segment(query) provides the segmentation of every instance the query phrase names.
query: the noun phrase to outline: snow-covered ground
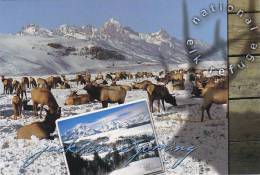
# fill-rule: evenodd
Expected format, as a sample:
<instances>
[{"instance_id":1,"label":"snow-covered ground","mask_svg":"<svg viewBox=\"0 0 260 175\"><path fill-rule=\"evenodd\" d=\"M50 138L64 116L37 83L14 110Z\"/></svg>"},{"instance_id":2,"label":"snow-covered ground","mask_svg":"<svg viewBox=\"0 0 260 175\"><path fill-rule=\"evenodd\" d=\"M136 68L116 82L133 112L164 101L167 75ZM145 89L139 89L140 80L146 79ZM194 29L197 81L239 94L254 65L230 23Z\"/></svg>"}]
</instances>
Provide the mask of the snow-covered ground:
<instances>
[{"instance_id":1,"label":"snow-covered ground","mask_svg":"<svg viewBox=\"0 0 260 175\"><path fill-rule=\"evenodd\" d=\"M137 161L131 163L126 167L119 169L109 174L112 175L136 175L147 174L155 172L156 170L156 168L158 173L161 169L161 165L160 160L159 158L148 158L146 159L145 159ZM155 170L155 171L149 172L150 169Z\"/></svg>"},{"instance_id":2,"label":"snow-covered ground","mask_svg":"<svg viewBox=\"0 0 260 175\"><path fill-rule=\"evenodd\" d=\"M227 105L213 105L211 109L212 120L208 120L207 115L205 121L201 124L200 119L201 114L200 107L202 99L198 98L190 98L190 90L184 90L180 91L174 91L177 100L178 106L174 107L168 104L166 106L166 111L160 113L154 112L153 117L159 143L168 145L193 146L198 148L193 152L175 169L171 168L180 156L177 152L162 151L162 157L166 170L165 175L176 174L227 174L228 166L228 123L226 117ZM29 156L39 151L47 146L52 147L60 147L58 136L53 140L39 140L35 138L31 140L19 140L15 139L17 130L20 126L41 120L33 115L32 112L23 112L23 118L15 121L10 118L12 114L12 106L11 101L12 95L2 95L1 93L0 98L0 174L8 175L25 174L56 174L66 174L66 168L62 154L54 152L45 152L36 160L24 170L19 173L19 168ZM65 97L70 94L70 90L53 89L52 91L62 109L62 116L66 117L91 111L101 109L101 103L92 103L84 105L74 106L64 106ZM147 98L147 92L140 90L127 91L126 102ZM129 84L134 80L123 80L117 84ZM117 173L122 174L128 169L120 169ZM80 87L79 93L87 93ZM0 83L0 93L3 91L2 83ZM184 84L189 88L189 81ZM128 165L134 167L139 166L134 164ZM76 89L76 85L73 83L74 89ZM28 95L30 99L30 94L28 89ZM57 136L57 131L53 134Z\"/></svg>"}]
</instances>

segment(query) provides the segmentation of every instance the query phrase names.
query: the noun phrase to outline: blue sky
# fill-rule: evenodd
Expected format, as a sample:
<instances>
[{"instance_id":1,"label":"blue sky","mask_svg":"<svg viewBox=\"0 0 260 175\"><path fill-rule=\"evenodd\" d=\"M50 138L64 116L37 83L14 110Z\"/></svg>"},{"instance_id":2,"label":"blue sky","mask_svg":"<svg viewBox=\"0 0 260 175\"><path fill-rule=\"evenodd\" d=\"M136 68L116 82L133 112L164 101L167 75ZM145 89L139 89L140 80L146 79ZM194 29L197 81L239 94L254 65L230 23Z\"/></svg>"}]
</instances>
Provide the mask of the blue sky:
<instances>
[{"instance_id":1,"label":"blue sky","mask_svg":"<svg viewBox=\"0 0 260 175\"><path fill-rule=\"evenodd\" d=\"M30 23L34 23L43 27L52 29L57 27L62 24L79 25L93 24L95 26L100 27L104 22L113 17L125 26L129 26L139 32L156 32L162 27L172 35L177 38L182 39L182 26L183 22L182 15L182 6L183 0L0 0L0 33L16 33L24 26ZM211 43L213 39L214 26L217 19L221 19L221 34L222 38L226 38L226 12L218 12L214 13L210 13L208 17L204 17L201 24L197 26L192 25L191 20L189 22L191 29L191 36L197 39L201 39ZM218 5L220 1L227 2L224 0L187 0L189 18L200 15L200 9L207 9L209 12L209 5L212 3Z\"/></svg>"},{"instance_id":2,"label":"blue sky","mask_svg":"<svg viewBox=\"0 0 260 175\"><path fill-rule=\"evenodd\" d=\"M136 108L144 110L144 112L148 112L148 108L146 103L145 101L141 101L139 102L133 103L126 105L116 107L108 110L104 110L97 112L89 114L82 115L68 120L59 121L58 124L59 130L61 135L62 135L68 130L74 127L78 124L83 123L91 123L95 122L100 119L109 116L109 115L118 111L123 110L127 108L130 110L135 110Z\"/></svg>"}]
</instances>

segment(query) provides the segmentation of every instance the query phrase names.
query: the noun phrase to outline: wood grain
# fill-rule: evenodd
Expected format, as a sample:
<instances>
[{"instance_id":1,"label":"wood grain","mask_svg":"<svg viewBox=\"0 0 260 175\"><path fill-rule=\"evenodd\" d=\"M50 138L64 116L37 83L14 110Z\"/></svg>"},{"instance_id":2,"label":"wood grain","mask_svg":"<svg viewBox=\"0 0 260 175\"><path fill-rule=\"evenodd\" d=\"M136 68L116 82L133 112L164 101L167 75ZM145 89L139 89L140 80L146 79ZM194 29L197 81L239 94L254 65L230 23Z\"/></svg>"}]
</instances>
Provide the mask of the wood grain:
<instances>
[{"instance_id":1,"label":"wood grain","mask_svg":"<svg viewBox=\"0 0 260 175\"><path fill-rule=\"evenodd\" d=\"M229 145L229 154L233 156L230 156L229 158L229 173L232 174L259 174L260 151L260 142L231 142Z\"/></svg>"},{"instance_id":2,"label":"wood grain","mask_svg":"<svg viewBox=\"0 0 260 175\"><path fill-rule=\"evenodd\" d=\"M232 98L254 97L260 97L260 56L256 56L254 62L245 61L247 62L245 62L247 66L246 68L241 70L237 68L237 69L233 71L236 73L235 75L229 74L230 79L229 86L229 97ZM243 57L232 57L230 58L229 59L229 64L231 64L235 67L237 67L237 64L240 63L240 60L244 60Z\"/></svg>"},{"instance_id":3,"label":"wood grain","mask_svg":"<svg viewBox=\"0 0 260 175\"><path fill-rule=\"evenodd\" d=\"M249 53L256 54L260 54L260 48L259 44L260 38L260 34L259 29L254 31L250 31L250 28L257 26L260 27L260 13L254 13L250 14L245 14L245 16L251 15L250 16L252 20L252 24L248 25L245 22L245 17L240 17L235 14L229 14L228 17L229 18L228 22L228 26L229 46L229 55L239 55ZM253 42L258 44L258 48L255 50L251 49L250 46Z\"/></svg>"},{"instance_id":4,"label":"wood grain","mask_svg":"<svg viewBox=\"0 0 260 175\"><path fill-rule=\"evenodd\" d=\"M256 56L256 60L252 63L246 62L247 67L243 70L235 69L239 72L235 75L229 74L230 81L229 84L229 98L235 100L229 100L229 173L234 174L260 174L260 168L259 164L260 160L260 87L260 56ZM234 5L236 10L241 9L245 11L242 18L234 13L228 15L229 57L229 64L237 65L243 56L250 53L251 54L260 55L260 50L259 46L260 36L259 29L256 31L250 32L249 28L256 26L260 27L260 0L229 0L228 3ZM258 49L254 50L250 48L251 43L258 43ZM253 21L253 23L249 25L245 23L245 19L250 17Z\"/></svg>"},{"instance_id":5,"label":"wood grain","mask_svg":"<svg viewBox=\"0 0 260 175\"><path fill-rule=\"evenodd\" d=\"M249 13L251 14L246 14L242 17L237 16L239 15L234 14L230 14L228 15L229 27L228 33L229 39L246 39L258 37L259 40L260 36L259 32L254 31L250 31L251 28L257 26L259 26L260 28L260 13ZM245 19L251 17L249 18L252 20L251 24L246 24ZM243 35L241 37L241 34L245 34Z\"/></svg>"},{"instance_id":6,"label":"wood grain","mask_svg":"<svg viewBox=\"0 0 260 175\"><path fill-rule=\"evenodd\" d=\"M236 6L235 7L235 9L241 9L245 11L246 12L256 12L260 11L260 0L229 0L229 4L232 5ZM251 3L251 7L250 5Z\"/></svg>"},{"instance_id":7,"label":"wood grain","mask_svg":"<svg viewBox=\"0 0 260 175\"><path fill-rule=\"evenodd\" d=\"M260 99L244 99L242 100L230 100L229 103L229 141L233 142L236 141L236 142L241 141L246 141L259 140L260 143L260 110L259 106L260 102Z\"/></svg>"}]
</instances>

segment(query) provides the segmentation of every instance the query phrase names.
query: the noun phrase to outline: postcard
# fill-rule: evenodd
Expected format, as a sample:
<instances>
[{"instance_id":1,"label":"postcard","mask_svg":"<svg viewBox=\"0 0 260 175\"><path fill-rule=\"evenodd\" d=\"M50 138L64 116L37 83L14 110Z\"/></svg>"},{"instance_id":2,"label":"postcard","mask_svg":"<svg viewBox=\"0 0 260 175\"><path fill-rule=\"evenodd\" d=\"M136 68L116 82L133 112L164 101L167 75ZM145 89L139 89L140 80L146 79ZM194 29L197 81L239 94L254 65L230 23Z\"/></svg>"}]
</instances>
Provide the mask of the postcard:
<instances>
[{"instance_id":1,"label":"postcard","mask_svg":"<svg viewBox=\"0 0 260 175\"><path fill-rule=\"evenodd\" d=\"M163 173L164 175L181 174L228 174L228 96L228 75L233 72L238 73L245 63L255 60L253 56L247 55L239 65L232 64L228 65L227 52L227 11L231 11L233 21L252 23L246 27L254 32L257 28L240 9L236 15L237 7L228 5L226 0L157 0L57 0L0 0L0 147L0 174L7 175L30 174L54 175L79 174L99 175L103 174L120 175L134 175ZM245 91L247 87L242 84L236 92ZM247 47L256 48L253 43Z\"/></svg>"},{"instance_id":2,"label":"postcard","mask_svg":"<svg viewBox=\"0 0 260 175\"><path fill-rule=\"evenodd\" d=\"M90 175L94 174L99 175L107 174L114 175L119 175L123 174L128 175L145 175L159 173L163 171L163 165L160 158L158 149L156 149L158 142L157 144L156 136L146 100L141 100L114 107L74 116L57 120L57 124L60 140L65 150L64 155L70 175L76 175L83 174Z\"/></svg>"}]
</instances>

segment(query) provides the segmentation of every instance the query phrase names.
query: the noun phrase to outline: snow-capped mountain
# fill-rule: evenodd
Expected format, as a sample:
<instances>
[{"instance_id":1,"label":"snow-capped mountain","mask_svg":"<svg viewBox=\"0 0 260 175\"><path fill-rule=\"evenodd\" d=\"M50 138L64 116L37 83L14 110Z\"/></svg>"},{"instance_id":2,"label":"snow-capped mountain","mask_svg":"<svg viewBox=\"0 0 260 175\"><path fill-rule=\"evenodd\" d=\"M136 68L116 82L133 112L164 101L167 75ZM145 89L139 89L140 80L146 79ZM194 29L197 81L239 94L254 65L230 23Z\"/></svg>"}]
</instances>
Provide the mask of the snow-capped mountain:
<instances>
[{"instance_id":1,"label":"snow-capped mountain","mask_svg":"<svg viewBox=\"0 0 260 175\"><path fill-rule=\"evenodd\" d=\"M97 121L90 123L82 123L78 124L64 133L62 136L64 141L65 140L69 140L81 137L89 136L92 135L105 132L122 128L128 128L138 126L139 124L150 123L150 118L148 113L143 111L145 110L137 106L130 110L128 109L121 110L117 112L112 113L108 115L103 118L97 120Z\"/></svg>"},{"instance_id":2,"label":"snow-capped mountain","mask_svg":"<svg viewBox=\"0 0 260 175\"><path fill-rule=\"evenodd\" d=\"M23 27L21 31L16 34L22 36L28 35L35 36L41 36L46 37L50 36L49 37L53 35L52 31L48 30L49 29L42 28L39 26L34 24L30 24L28 25L24 27Z\"/></svg>"},{"instance_id":3,"label":"snow-capped mountain","mask_svg":"<svg viewBox=\"0 0 260 175\"><path fill-rule=\"evenodd\" d=\"M0 35L0 63L4 68L0 70L0 74L6 74L17 75L26 74L35 75L50 74L71 73L83 71L91 69L93 71L100 69L106 70L118 68L127 70L139 67L141 71L145 67L153 69L163 68L163 62L173 66L180 64L188 63L192 62L185 51L184 46L185 42L179 40L169 35L167 31L163 29L153 33L140 33L135 31L130 27L126 27L122 25L114 19L110 19L99 28L89 25L78 27L79 26L62 25L56 29L51 30L32 24L26 26L19 32L15 35ZM211 46L202 41L196 40L195 45L197 50L202 52ZM220 53L215 53L204 60L210 61L223 61L224 59ZM50 47L55 45L60 47ZM17 67L17 64L22 65Z\"/></svg>"}]
</instances>

